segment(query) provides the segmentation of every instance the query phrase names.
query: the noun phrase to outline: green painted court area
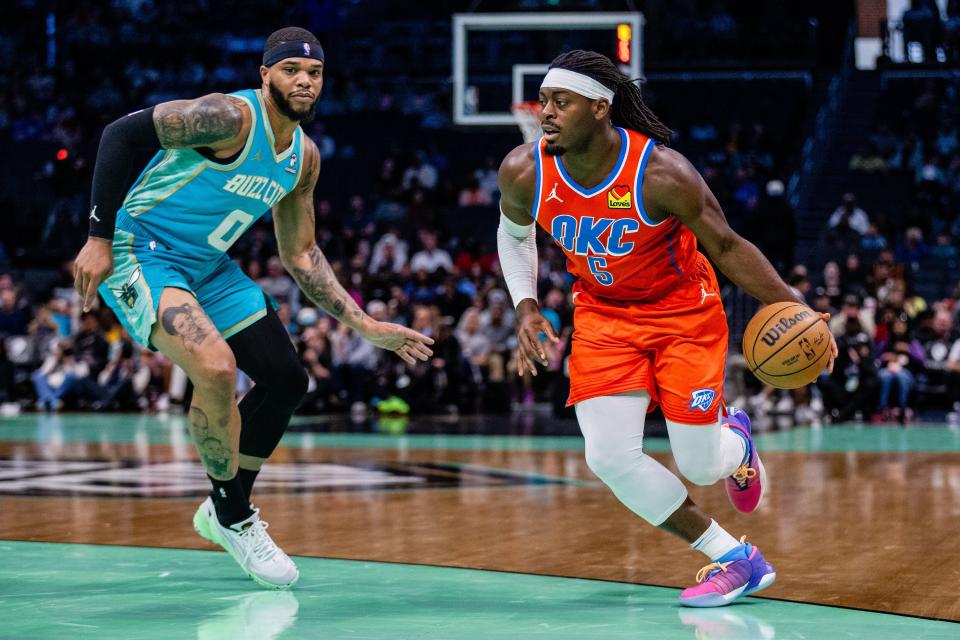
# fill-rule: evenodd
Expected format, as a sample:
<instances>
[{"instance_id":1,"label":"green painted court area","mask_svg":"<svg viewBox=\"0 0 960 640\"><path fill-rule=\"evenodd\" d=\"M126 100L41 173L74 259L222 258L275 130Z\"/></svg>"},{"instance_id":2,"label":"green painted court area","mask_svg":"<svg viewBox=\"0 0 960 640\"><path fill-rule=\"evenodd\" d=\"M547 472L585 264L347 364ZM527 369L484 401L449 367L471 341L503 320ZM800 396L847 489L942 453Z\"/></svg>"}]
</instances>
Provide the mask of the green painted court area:
<instances>
[{"instance_id":1,"label":"green painted court area","mask_svg":"<svg viewBox=\"0 0 960 640\"><path fill-rule=\"evenodd\" d=\"M0 441L68 442L103 442L161 444L190 443L184 416L126 415L61 414L31 415L0 419ZM757 435L757 441L760 451L841 452L848 451L871 452L960 452L960 430L942 425L921 425L909 427L842 424L819 428L800 428ZM374 420L368 426L370 433L291 431L284 435L282 446L311 448L344 448L544 451L578 451L584 449L581 436L551 436L377 433L378 422ZM644 448L649 451L670 451L667 438L646 438ZM293 426L324 425L315 418L299 417L292 422Z\"/></svg>"},{"instance_id":2,"label":"green painted court area","mask_svg":"<svg viewBox=\"0 0 960 640\"><path fill-rule=\"evenodd\" d=\"M960 624L752 598L733 606L705 611L677 607L678 590L620 583L447 568L298 557L302 578L296 589L284 593L258 590L223 552L0 541L4 561L0 567L0 637L15 639L112 638L195 638L205 640L321 638L447 640L514 639L532 637L585 640L702 638L763 640L777 638L903 640L956 639Z\"/></svg>"}]
</instances>

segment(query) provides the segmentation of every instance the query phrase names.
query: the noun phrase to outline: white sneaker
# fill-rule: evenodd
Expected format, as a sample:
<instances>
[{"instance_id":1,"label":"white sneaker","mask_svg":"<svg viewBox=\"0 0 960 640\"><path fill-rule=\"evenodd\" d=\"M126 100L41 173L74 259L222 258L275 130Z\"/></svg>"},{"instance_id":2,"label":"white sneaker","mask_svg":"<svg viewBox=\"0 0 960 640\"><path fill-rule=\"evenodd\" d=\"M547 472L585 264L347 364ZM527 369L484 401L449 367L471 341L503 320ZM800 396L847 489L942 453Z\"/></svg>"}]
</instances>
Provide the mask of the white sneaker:
<instances>
[{"instance_id":1,"label":"white sneaker","mask_svg":"<svg viewBox=\"0 0 960 640\"><path fill-rule=\"evenodd\" d=\"M194 517L194 527L200 535L224 548L253 580L265 588L274 589L285 589L294 585L299 579L299 572L295 564L275 543L267 532L268 523L260 519L259 509L255 509L250 517L229 527L222 526L216 517L211 498L208 498L200 507ZM205 525L202 521L198 526L198 520L205 520Z\"/></svg>"},{"instance_id":2,"label":"white sneaker","mask_svg":"<svg viewBox=\"0 0 960 640\"><path fill-rule=\"evenodd\" d=\"M216 519L215 508L211 497L209 495L198 508L193 518L193 524L194 528L200 536L212 543L219 544L211 532L209 523L211 519Z\"/></svg>"}]
</instances>

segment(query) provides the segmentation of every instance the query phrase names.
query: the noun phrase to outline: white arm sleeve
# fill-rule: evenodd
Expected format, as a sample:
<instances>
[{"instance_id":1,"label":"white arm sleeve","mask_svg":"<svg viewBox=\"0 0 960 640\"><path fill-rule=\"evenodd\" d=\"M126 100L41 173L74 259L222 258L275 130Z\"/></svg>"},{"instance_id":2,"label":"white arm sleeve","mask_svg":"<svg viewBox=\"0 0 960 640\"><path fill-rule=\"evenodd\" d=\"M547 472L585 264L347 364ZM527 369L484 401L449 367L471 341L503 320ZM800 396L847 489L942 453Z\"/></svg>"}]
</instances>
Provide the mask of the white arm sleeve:
<instances>
[{"instance_id":1,"label":"white arm sleeve","mask_svg":"<svg viewBox=\"0 0 960 640\"><path fill-rule=\"evenodd\" d=\"M502 272L515 307L524 299L530 298L538 302L537 291L537 273L538 259L534 225L520 225L507 218L501 211L500 223L497 234L498 253Z\"/></svg>"}]
</instances>

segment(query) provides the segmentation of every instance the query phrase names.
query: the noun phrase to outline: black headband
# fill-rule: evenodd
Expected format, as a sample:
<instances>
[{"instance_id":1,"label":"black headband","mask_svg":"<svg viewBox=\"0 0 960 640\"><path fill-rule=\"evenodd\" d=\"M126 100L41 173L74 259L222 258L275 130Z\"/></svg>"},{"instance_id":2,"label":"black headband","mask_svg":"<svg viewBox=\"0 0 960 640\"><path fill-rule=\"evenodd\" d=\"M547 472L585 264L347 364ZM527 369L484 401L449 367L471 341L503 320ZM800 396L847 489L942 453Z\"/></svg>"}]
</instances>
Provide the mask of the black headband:
<instances>
[{"instance_id":1,"label":"black headband","mask_svg":"<svg viewBox=\"0 0 960 640\"><path fill-rule=\"evenodd\" d=\"M269 67L283 59L296 57L311 58L323 62L324 60L324 53L322 48L319 43L315 42L295 41L287 41L278 44L263 53L262 65Z\"/></svg>"}]
</instances>

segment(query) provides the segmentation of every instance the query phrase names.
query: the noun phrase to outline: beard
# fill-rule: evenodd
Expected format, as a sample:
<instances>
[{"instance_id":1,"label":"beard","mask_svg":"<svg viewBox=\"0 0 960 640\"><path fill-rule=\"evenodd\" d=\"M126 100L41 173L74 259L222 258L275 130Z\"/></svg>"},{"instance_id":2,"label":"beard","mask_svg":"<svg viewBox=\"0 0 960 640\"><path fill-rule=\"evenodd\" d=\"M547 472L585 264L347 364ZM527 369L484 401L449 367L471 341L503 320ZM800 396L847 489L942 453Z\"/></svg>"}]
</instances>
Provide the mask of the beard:
<instances>
[{"instance_id":1,"label":"beard","mask_svg":"<svg viewBox=\"0 0 960 640\"><path fill-rule=\"evenodd\" d=\"M567 148L560 145L552 144L548 142L545 148L545 153L549 156L562 156L567 152Z\"/></svg>"},{"instance_id":2,"label":"beard","mask_svg":"<svg viewBox=\"0 0 960 640\"><path fill-rule=\"evenodd\" d=\"M299 110L287 99L279 88L271 82L269 82L269 89L272 100L282 114L290 120L304 124L309 123L315 118L315 109L318 98L308 105Z\"/></svg>"}]
</instances>

